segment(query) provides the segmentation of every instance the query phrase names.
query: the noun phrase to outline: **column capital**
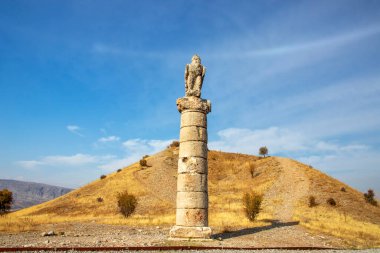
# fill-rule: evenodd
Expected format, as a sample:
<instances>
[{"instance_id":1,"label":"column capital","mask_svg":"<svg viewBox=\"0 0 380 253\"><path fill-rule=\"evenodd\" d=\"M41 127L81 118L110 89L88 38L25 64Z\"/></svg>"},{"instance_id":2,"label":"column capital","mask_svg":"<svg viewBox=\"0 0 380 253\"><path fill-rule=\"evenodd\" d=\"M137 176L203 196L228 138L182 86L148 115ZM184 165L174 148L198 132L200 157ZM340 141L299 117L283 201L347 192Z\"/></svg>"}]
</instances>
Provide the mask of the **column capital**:
<instances>
[{"instance_id":1,"label":"column capital","mask_svg":"<svg viewBox=\"0 0 380 253\"><path fill-rule=\"evenodd\" d=\"M186 97L178 98L176 101L178 111L181 113L182 111L189 110L199 111L204 113L206 114L210 112L211 112L211 104L210 100L203 99L195 97L191 96L193 97Z\"/></svg>"}]
</instances>

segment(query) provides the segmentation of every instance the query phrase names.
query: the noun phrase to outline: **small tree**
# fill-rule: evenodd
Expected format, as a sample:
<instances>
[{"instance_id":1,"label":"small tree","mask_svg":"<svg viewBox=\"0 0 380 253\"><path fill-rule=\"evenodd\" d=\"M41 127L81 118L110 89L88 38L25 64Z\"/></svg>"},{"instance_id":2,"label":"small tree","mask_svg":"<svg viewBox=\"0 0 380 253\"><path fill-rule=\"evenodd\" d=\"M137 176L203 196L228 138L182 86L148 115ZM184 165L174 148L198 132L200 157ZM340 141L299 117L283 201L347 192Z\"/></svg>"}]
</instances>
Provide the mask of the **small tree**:
<instances>
[{"instance_id":1,"label":"small tree","mask_svg":"<svg viewBox=\"0 0 380 253\"><path fill-rule=\"evenodd\" d=\"M137 205L137 200L135 196L130 194L126 191L122 193L119 193L117 197L118 201L118 206L120 210L121 213L126 217L128 217L134 212Z\"/></svg>"},{"instance_id":2,"label":"small tree","mask_svg":"<svg viewBox=\"0 0 380 253\"><path fill-rule=\"evenodd\" d=\"M13 202L13 196L12 192L7 189L4 189L0 191L0 214L2 214L8 212L11 208L11 206Z\"/></svg>"},{"instance_id":3,"label":"small tree","mask_svg":"<svg viewBox=\"0 0 380 253\"><path fill-rule=\"evenodd\" d=\"M364 193L364 197L367 203L370 203L372 205L377 206L377 202L374 197L375 197L375 194L373 190L371 189L369 189L367 193Z\"/></svg>"},{"instance_id":4,"label":"small tree","mask_svg":"<svg viewBox=\"0 0 380 253\"><path fill-rule=\"evenodd\" d=\"M254 221L259 213L261 209L261 204L263 199L263 195L252 192L250 193L245 193L243 196L243 204L246 216L250 221Z\"/></svg>"},{"instance_id":5,"label":"small tree","mask_svg":"<svg viewBox=\"0 0 380 253\"><path fill-rule=\"evenodd\" d=\"M259 151L259 155L264 156L262 157L266 157L266 156L268 153L268 148L265 146L261 147L260 147Z\"/></svg>"}]
</instances>

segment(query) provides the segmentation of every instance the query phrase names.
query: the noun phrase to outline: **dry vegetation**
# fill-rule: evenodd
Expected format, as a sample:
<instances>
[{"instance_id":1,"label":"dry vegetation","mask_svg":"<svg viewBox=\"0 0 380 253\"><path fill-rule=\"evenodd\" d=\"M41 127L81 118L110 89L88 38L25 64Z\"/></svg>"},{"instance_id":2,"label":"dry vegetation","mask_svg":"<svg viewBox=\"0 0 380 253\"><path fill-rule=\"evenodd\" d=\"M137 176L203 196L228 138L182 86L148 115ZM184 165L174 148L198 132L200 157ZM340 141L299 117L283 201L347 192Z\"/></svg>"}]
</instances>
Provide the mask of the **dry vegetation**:
<instances>
[{"instance_id":1,"label":"dry vegetation","mask_svg":"<svg viewBox=\"0 0 380 253\"><path fill-rule=\"evenodd\" d=\"M380 247L380 208L374 206L366 202L362 193L321 172L310 167L297 162L305 172L310 182L309 191L309 196L315 197L315 204L310 208L310 198L305 198L300 200L295 212L294 219L299 220L301 225L315 232L321 232L342 238L351 246L368 247ZM334 199L336 202L336 206L329 204L329 199Z\"/></svg>"},{"instance_id":2,"label":"dry vegetation","mask_svg":"<svg viewBox=\"0 0 380 253\"><path fill-rule=\"evenodd\" d=\"M132 164L128 167L110 174L105 178L97 180L83 187L51 201L16 212L8 215L7 220L0 218L0 231L8 230L6 224L10 218L15 224L27 217L35 225L46 223L69 222L85 222L94 221L107 224L118 224L138 226L161 225L170 225L175 223L175 206L178 147L171 147L146 159L150 167L141 167L139 163ZM262 193L271 186L276 177L275 171L270 171L271 163L271 158L261 159L253 156L210 151L209 157L210 226L224 228L248 227L269 224L263 220L271 218L270 208L264 204L263 210L260 214L257 221L254 225L245 217L242 202L242 197L245 192L255 191ZM135 213L127 219L119 213L117 202L117 194L127 190L138 198L138 203ZM255 170L252 177L251 165L255 164ZM32 229L32 225L24 229ZM165 182L164 188L160 182ZM98 201L101 197L102 201Z\"/></svg>"},{"instance_id":3,"label":"dry vegetation","mask_svg":"<svg viewBox=\"0 0 380 253\"><path fill-rule=\"evenodd\" d=\"M299 220L301 225L317 233L321 232L342 238L352 245L369 246L380 246L380 208L365 202L363 194L344 184L308 166L289 159L272 157L263 158L247 155L209 151L209 223L216 233L244 228L270 225L271 219L278 219L278 212L284 213L286 209L293 209L287 214L295 220ZM140 166L139 162L117 171L56 199L42 204L0 217L0 231L26 231L35 229L40 224L66 222L95 222L107 224L138 226L174 225L175 221L175 211L178 147L173 146L157 154L145 158L149 166ZM244 193L252 191L263 194L262 210L254 223L250 222L245 215L242 200ZM125 190L137 197L138 203L135 213L126 219L118 210L117 195ZM315 196L316 207L309 207L309 196ZM326 202L330 197L336 201L336 206L331 206ZM290 175L284 182L284 174ZM282 187L278 188L278 182L282 182ZM293 198L289 204L289 195ZM298 186L289 188L288 185ZM296 193L302 190L302 194Z\"/></svg>"}]
</instances>

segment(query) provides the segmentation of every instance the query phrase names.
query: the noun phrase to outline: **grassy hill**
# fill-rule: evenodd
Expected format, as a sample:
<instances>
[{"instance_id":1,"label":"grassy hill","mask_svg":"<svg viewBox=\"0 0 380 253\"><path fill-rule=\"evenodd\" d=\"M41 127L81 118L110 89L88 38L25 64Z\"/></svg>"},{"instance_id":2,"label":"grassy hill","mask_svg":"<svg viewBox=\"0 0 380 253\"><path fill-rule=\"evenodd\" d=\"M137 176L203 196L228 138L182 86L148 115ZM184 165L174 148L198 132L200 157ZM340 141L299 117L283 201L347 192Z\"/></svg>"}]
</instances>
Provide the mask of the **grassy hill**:
<instances>
[{"instance_id":1,"label":"grassy hill","mask_svg":"<svg viewBox=\"0 0 380 253\"><path fill-rule=\"evenodd\" d=\"M380 246L380 209L365 202L362 193L306 165L290 159L277 157L261 158L249 155L209 151L209 212L210 226L216 231L224 231L270 224L275 220L286 222L295 220L315 234L321 232L342 238L356 245ZM0 219L0 230L27 229L35 224L63 222L87 222L92 221L109 224L122 224L134 226L171 225L175 224L175 206L178 148L172 147L147 158L148 166L143 168L137 163L130 165L119 172L115 172L58 198L35 206L18 211ZM243 193L254 191L264 194L262 210L256 222L252 223L245 217L242 204ZM138 198L138 206L134 214L129 218L125 218L118 212L116 195L126 190ZM308 206L310 196L314 196L318 205L312 208ZM330 197L338 203L333 207L326 202Z\"/></svg>"}]
</instances>

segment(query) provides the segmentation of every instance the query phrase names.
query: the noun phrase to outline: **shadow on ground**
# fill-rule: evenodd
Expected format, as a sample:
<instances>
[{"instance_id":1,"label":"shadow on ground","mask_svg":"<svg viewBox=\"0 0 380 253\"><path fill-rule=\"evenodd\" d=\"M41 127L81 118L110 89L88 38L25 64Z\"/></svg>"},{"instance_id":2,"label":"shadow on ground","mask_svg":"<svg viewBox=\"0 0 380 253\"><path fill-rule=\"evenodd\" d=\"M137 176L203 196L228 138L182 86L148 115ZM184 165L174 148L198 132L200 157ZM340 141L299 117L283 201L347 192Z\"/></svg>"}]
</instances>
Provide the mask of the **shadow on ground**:
<instances>
[{"instance_id":1,"label":"shadow on ground","mask_svg":"<svg viewBox=\"0 0 380 253\"><path fill-rule=\"evenodd\" d=\"M248 228L235 231L221 233L215 234L212 236L214 239L223 238L221 239L226 239L247 235L257 233L263 231L281 227L294 226L299 224L299 221L287 222L281 222L278 220L263 220L272 224L265 226L250 228Z\"/></svg>"}]
</instances>

